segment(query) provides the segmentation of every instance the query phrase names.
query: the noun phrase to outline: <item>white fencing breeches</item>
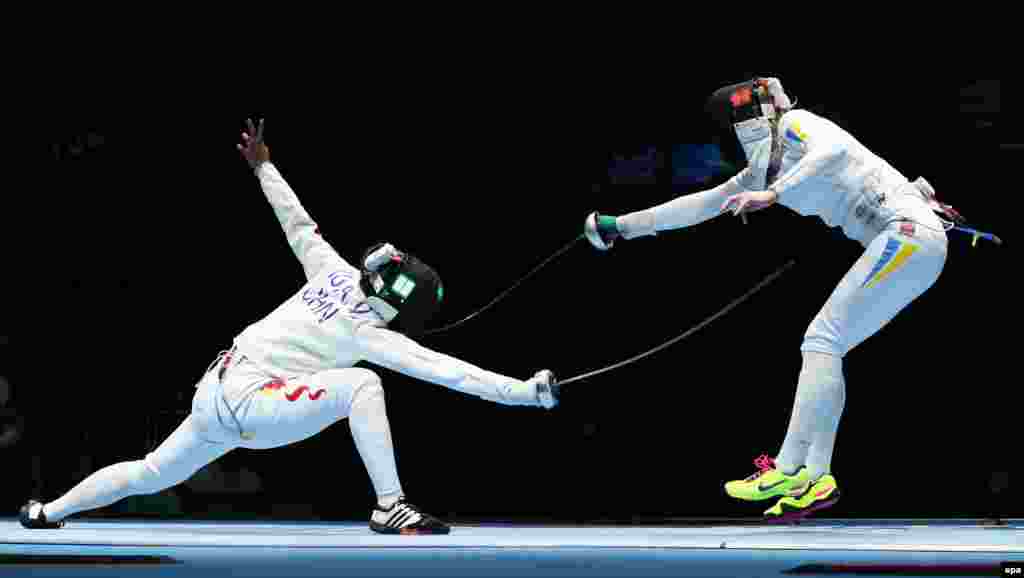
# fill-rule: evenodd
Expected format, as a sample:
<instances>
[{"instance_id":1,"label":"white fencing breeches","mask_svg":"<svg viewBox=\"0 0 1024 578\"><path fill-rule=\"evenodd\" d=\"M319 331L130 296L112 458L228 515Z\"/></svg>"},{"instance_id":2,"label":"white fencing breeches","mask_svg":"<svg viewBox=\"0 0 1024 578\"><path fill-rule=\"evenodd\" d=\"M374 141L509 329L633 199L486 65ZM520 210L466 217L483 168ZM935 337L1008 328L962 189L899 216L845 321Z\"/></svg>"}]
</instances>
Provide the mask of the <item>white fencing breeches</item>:
<instances>
[{"instance_id":1,"label":"white fencing breeches","mask_svg":"<svg viewBox=\"0 0 1024 578\"><path fill-rule=\"evenodd\" d=\"M58 521L80 512L107 506L129 496L155 493L182 483L203 467L237 447L263 449L284 446L312 437L337 421L348 417L355 442L378 496L392 496L401 493L382 387L378 375L366 369L354 368L336 369L293 378L278 379L268 375L243 359L229 367L220 381L218 364L203 378L193 400L192 412L162 444L142 460L123 462L99 469L58 499L45 505L44 511L48 521ZM238 391L249 386L251 391L231 408L225 400L224 390Z\"/></svg>"},{"instance_id":2,"label":"white fencing breeches","mask_svg":"<svg viewBox=\"0 0 1024 578\"><path fill-rule=\"evenodd\" d=\"M870 243L863 254L842 279L808 328L801 349L843 357L852 349L877 332L902 310L935 283L944 267L948 241L944 232L906 223L893 223Z\"/></svg>"}]
</instances>

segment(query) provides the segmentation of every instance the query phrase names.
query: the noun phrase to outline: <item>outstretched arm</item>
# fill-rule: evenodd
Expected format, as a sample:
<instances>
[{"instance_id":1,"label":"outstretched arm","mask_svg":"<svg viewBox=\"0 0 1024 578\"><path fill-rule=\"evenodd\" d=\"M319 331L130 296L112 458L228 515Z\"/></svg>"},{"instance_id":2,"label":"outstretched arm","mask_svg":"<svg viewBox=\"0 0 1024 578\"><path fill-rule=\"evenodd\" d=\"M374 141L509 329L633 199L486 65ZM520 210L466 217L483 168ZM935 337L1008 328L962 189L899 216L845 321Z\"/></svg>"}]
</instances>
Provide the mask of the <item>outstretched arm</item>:
<instances>
[{"instance_id":1,"label":"outstretched arm","mask_svg":"<svg viewBox=\"0 0 1024 578\"><path fill-rule=\"evenodd\" d=\"M744 168L741 172L720 185L713 188L681 196L662 204L646 209L617 217L601 216L595 213L588 217L584 227L584 233L593 246L603 250L610 248L615 239L621 236L626 240L644 236L654 235L659 232L693 226L713 218L721 213L723 204L729 198L747 189L744 183L749 179L750 168Z\"/></svg>"},{"instance_id":2,"label":"outstretched arm","mask_svg":"<svg viewBox=\"0 0 1024 578\"><path fill-rule=\"evenodd\" d=\"M455 358L424 347L406 336L384 328L364 324L355 333L363 359L370 362L405 375L433 383L503 405L519 405L534 406L543 405L538 396L535 381L537 376L530 380L520 380L485 370Z\"/></svg>"},{"instance_id":3,"label":"outstretched arm","mask_svg":"<svg viewBox=\"0 0 1024 578\"><path fill-rule=\"evenodd\" d=\"M263 130L264 124L261 119L259 129L254 129L251 119L248 123L248 133L242 132L242 144L237 146L258 178L262 189L286 235L289 244L302 265L308 279L312 279L328 264L351 267L322 237L316 224L301 204L296 195L275 166L270 161L269 149L263 141Z\"/></svg>"},{"instance_id":4,"label":"outstretched arm","mask_svg":"<svg viewBox=\"0 0 1024 578\"><path fill-rule=\"evenodd\" d=\"M714 188L682 196L639 213L632 213L619 218L620 223L625 222L624 238L627 230L631 230L633 221L639 222L646 218L652 225L653 231L647 234L693 226L714 218L720 214L722 203L730 196L744 191L743 181L749 169L745 168L742 172L734 176L724 183Z\"/></svg>"}]
</instances>

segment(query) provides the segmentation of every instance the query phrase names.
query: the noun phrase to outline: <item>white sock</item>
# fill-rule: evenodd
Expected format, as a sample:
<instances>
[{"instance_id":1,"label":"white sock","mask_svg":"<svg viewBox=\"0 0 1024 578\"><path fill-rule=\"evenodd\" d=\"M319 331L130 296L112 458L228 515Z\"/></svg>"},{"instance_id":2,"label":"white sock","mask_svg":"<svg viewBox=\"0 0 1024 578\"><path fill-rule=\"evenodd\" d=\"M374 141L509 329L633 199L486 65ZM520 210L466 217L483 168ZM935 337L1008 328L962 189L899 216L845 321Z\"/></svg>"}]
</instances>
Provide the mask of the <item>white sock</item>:
<instances>
[{"instance_id":1,"label":"white sock","mask_svg":"<svg viewBox=\"0 0 1024 578\"><path fill-rule=\"evenodd\" d=\"M349 423L355 444L370 477L381 506L393 504L403 494L397 470L390 427L386 412L384 392L378 378L361 385L355 393L349 417Z\"/></svg>"},{"instance_id":2,"label":"white sock","mask_svg":"<svg viewBox=\"0 0 1024 578\"><path fill-rule=\"evenodd\" d=\"M385 510L389 510L402 496L401 492L382 496L378 496L378 502L379 506Z\"/></svg>"},{"instance_id":3,"label":"white sock","mask_svg":"<svg viewBox=\"0 0 1024 578\"><path fill-rule=\"evenodd\" d=\"M114 503L129 496L159 491L165 488L159 487L158 477L146 467L142 460L118 463L101 469L87 477L59 499L44 505L43 511L48 522L57 522L75 513L100 508Z\"/></svg>"},{"instance_id":4,"label":"white sock","mask_svg":"<svg viewBox=\"0 0 1024 578\"><path fill-rule=\"evenodd\" d=\"M130 496L156 493L176 485L191 477L197 470L231 450L232 446L204 441L192 418L188 416L171 435L143 460L121 462L98 470L82 481L59 499L44 506L44 512L48 521L57 522L77 513L106 506Z\"/></svg>"},{"instance_id":5,"label":"white sock","mask_svg":"<svg viewBox=\"0 0 1024 578\"><path fill-rule=\"evenodd\" d=\"M816 479L829 472L834 445L839 423L845 404L845 385L842 372L842 357L804 350L802 368L800 373L794 406L785 440L776 459L776 467L784 472L792 472L802 465L806 465L811 479Z\"/></svg>"}]
</instances>

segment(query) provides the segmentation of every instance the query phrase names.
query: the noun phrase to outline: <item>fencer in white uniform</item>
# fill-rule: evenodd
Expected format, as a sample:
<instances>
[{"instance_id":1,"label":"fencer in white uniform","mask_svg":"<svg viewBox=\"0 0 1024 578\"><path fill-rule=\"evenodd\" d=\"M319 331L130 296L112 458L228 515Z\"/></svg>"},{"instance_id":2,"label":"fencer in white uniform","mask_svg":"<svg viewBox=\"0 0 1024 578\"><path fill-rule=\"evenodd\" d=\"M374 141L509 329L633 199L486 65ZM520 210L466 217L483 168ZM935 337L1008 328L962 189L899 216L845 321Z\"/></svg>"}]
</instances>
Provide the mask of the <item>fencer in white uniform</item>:
<instances>
[{"instance_id":1,"label":"fencer in white uniform","mask_svg":"<svg viewBox=\"0 0 1024 578\"><path fill-rule=\"evenodd\" d=\"M219 356L198 383L190 414L158 448L141 460L118 463L95 472L58 499L44 504L34 499L21 509L21 523L28 528L59 528L73 514L106 506L131 495L155 493L185 481L201 468L235 448L264 449L288 445L311 437L345 417L379 501L371 513L370 528L379 533L447 533L450 527L406 501L396 466L381 380L376 372L353 365L365 361L498 404L550 408L557 404L557 388L549 371L540 371L532 379L522 380L492 372L427 348L389 326L415 335L437 310L443 298L443 286L435 272L412 255L383 243L366 252L360 269L348 263L327 242L271 160L262 138L262 120L258 132L251 122L239 148L253 170L306 274L306 284L275 310L237 335L232 348Z\"/></svg>"},{"instance_id":2,"label":"fencer in white uniform","mask_svg":"<svg viewBox=\"0 0 1024 578\"><path fill-rule=\"evenodd\" d=\"M712 112L735 131L749 164L725 183L710 189L685 195L657 206L616 217L591 213L583 226L588 240L598 249L608 250L618 238L631 239L696 225L727 213L742 216L778 203L804 216L814 216L866 247L863 253L840 282L808 327L801 346L803 361L790 423L781 449L768 466L789 474L805 468L809 484L830 474L834 443L846 398L842 367L844 355L887 324L895 315L935 283L943 269L947 253L946 231L953 225L938 214L954 217L956 211L936 201L934 189L923 179L910 180L836 124L808 111L794 108L778 79L755 79L715 91L710 101Z\"/></svg>"}]
</instances>

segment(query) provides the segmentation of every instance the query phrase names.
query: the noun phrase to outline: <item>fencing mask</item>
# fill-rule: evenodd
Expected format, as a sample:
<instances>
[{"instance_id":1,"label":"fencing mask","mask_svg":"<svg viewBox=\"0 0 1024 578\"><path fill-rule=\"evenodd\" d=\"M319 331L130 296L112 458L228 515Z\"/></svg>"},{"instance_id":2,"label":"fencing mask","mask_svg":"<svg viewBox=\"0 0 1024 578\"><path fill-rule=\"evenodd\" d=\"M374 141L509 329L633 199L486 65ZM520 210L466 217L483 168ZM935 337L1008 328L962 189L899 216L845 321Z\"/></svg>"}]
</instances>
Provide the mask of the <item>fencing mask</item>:
<instances>
[{"instance_id":1,"label":"fencing mask","mask_svg":"<svg viewBox=\"0 0 1024 578\"><path fill-rule=\"evenodd\" d=\"M406 334L419 334L440 308L443 297L443 287L438 273L414 256L398 250L388 243L378 243L365 251L362 262L362 276L360 285L371 308L385 320L391 328Z\"/></svg>"},{"instance_id":2,"label":"fencing mask","mask_svg":"<svg viewBox=\"0 0 1024 578\"><path fill-rule=\"evenodd\" d=\"M783 90L780 81L774 78L757 78L724 87L714 91L708 101L707 109L715 121L721 128L732 131L738 139L749 165L762 174L767 171L773 152L775 125L781 115L792 108L792 104Z\"/></svg>"}]
</instances>

